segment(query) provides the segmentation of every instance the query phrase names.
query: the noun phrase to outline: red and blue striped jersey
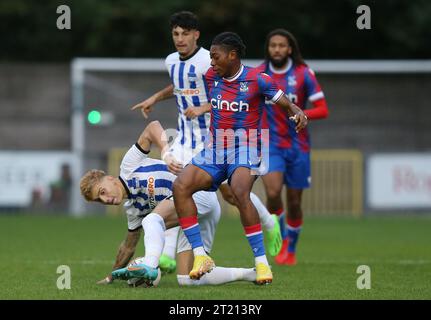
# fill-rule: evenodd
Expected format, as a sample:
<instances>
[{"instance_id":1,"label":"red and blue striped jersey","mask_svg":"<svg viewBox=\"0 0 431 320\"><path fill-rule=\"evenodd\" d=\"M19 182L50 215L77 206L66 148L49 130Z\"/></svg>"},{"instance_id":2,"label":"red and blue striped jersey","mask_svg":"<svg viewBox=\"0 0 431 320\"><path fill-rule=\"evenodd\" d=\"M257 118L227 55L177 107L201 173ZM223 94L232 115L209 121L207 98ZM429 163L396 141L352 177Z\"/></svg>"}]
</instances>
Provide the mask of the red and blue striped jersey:
<instances>
[{"instance_id":1,"label":"red and blue striped jersey","mask_svg":"<svg viewBox=\"0 0 431 320\"><path fill-rule=\"evenodd\" d=\"M262 114L265 107L265 100L276 102L284 93L279 88L273 80L259 69L246 66L241 66L240 70L234 77L227 79L219 76L211 67L205 75L209 92L209 99L212 106L211 113L211 117L210 132L214 142L216 138L216 130L223 129L233 129L234 131L245 130L245 133L249 138L251 133L259 139L260 135ZM253 132L250 130L257 130Z\"/></svg>"},{"instance_id":2,"label":"red and blue striped jersey","mask_svg":"<svg viewBox=\"0 0 431 320\"><path fill-rule=\"evenodd\" d=\"M323 93L313 71L307 65L293 65L292 60L289 58L287 66L284 70L279 71L274 69L270 63L263 63L257 68L262 72L267 73L285 93L288 98L299 107L304 110L307 105L307 99L311 102L324 98ZM263 128L269 128L270 142L273 145L280 148L289 148L296 147L305 152L309 152L310 148L310 139L307 127L296 133L295 128L295 123L289 119L287 112L281 107L267 100L265 111L263 117Z\"/></svg>"}]
</instances>

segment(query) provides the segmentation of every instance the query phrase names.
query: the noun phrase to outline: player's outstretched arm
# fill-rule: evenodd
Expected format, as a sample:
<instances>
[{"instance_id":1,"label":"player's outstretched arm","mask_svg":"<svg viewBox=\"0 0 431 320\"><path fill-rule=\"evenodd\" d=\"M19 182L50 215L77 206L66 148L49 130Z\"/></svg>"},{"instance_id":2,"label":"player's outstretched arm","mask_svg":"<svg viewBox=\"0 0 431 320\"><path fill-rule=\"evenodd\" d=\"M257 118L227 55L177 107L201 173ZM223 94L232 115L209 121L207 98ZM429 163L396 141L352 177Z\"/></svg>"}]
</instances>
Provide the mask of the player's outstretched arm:
<instances>
[{"instance_id":1,"label":"player's outstretched arm","mask_svg":"<svg viewBox=\"0 0 431 320\"><path fill-rule=\"evenodd\" d=\"M125 267L129 262L133 256L135 252L136 247L140 239L141 229L136 229L138 230L128 231L125 240L121 242L117 253L116 260L113 266L112 270L117 270L117 269ZM109 284L113 282L111 273L103 279L96 283L100 284Z\"/></svg>"},{"instance_id":2,"label":"player's outstretched arm","mask_svg":"<svg viewBox=\"0 0 431 320\"><path fill-rule=\"evenodd\" d=\"M174 87L171 83L171 85L169 85L163 89L157 92L147 99L137 104L130 109L132 110L141 109L142 115L143 113L144 118L148 118L148 113L152 112L152 107L158 102L173 97L173 91Z\"/></svg>"},{"instance_id":3,"label":"player's outstretched arm","mask_svg":"<svg viewBox=\"0 0 431 320\"><path fill-rule=\"evenodd\" d=\"M154 144L157 146L163 156L167 149L168 149L167 138L163 128L159 121L152 121L146 126L144 130L141 134L138 140L138 143L141 148L146 151L150 151L151 145Z\"/></svg>"},{"instance_id":4,"label":"player's outstretched arm","mask_svg":"<svg viewBox=\"0 0 431 320\"><path fill-rule=\"evenodd\" d=\"M308 122L307 116L305 114L300 108L293 103L284 95L283 95L277 100L277 104L284 108L288 113L290 119L296 122L296 126L295 128L296 132L298 132L304 128L305 128Z\"/></svg>"}]
</instances>

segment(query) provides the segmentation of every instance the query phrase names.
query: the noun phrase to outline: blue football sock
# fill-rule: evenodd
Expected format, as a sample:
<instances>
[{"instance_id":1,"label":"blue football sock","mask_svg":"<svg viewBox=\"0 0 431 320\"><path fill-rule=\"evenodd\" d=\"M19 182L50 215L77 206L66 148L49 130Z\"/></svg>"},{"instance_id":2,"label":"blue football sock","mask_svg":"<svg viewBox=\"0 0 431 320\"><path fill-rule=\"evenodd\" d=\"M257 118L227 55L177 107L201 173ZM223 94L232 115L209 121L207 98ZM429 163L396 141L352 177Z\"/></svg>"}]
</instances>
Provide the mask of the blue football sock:
<instances>
[{"instance_id":1,"label":"blue football sock","mask_svg":"<svg viewBox=\"0 0 431 320\"><path fill-rule=\"evenodd\" d=\"M244 227L247 238L248 241L255 257L257 257L265 255L265 249L264 245L263 236L260 223L252 226Z\"/></svg>"},{"instance_id":2,"label":"blue football sock","mask_svg":"<svg viewBox=\"0 0 431 320\"><path fill-rule=\"evenodd\" d=\"M197 216L192 216L194 217L179 218L179 222L184 233L187 238L193 249L197 247L203 247Z\"/></svg>"},{"instance_id":3,"label":"blue football sock","mask_svg":"<svg viewBox=\"0 0 431 320\"><path fill-rule=\"evenodd\" d=\"M301 227L293 228L289 226L287 228L288 247L288 252L291 253L295 253L296 249L296 247L300 233L301 229Z\"/></svg>"}]
</instances>

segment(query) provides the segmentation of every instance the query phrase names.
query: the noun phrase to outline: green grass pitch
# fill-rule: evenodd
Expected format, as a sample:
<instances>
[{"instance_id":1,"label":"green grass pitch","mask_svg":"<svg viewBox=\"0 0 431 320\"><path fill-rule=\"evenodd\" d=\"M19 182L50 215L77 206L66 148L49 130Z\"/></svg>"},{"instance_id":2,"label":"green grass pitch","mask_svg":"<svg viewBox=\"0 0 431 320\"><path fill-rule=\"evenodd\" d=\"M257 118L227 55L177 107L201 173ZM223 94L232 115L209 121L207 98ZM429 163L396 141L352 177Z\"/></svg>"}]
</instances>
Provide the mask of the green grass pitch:
<instances>
[{"instance_id":1,"label":"green grass pitch","mask_svg":"<svg viewBox=\"0 0 431 320\"><path fill-rule=\"evenodd\" d=\"M105 287L95 284L110 271L119 244L126 234L126 217L88 217L79 219L62 216L22 216L0 216L0 269L2 273L0 280L0 299L209 299L431 299L431 216L395 216L351 218L340 218L306 217L303 231L298 246L298 264L293 267L283 267L273 264L274 282L267 286L257 286L251 283L241 282L214 287L179 287L176 282L176 276L171 274L163 277L158 288L128 288L125 282L119 281ZM212 255L219 266L253 267L253 259L238 218L223 216L217 231ZM58 265L68 265L71 269L71 290L58 290L56 284L59 276L56 272ZM359 290L355 284L359 276L356 272L358 265L368 265L371 270L371 289ZM142 240L138 252L143 253Z\"/></svg>"}]
</instances>

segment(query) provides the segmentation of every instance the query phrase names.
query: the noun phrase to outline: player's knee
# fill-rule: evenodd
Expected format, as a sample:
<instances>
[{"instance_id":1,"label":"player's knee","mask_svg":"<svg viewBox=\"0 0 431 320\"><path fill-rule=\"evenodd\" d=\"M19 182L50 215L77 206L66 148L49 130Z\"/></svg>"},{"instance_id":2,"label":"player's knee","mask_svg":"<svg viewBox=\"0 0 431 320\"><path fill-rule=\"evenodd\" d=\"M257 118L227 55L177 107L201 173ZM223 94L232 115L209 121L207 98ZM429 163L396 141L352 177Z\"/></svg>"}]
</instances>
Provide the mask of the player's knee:
<instances>
[{"instance_id":1,"label":"player's knee","mask_svg":"<svg viewBox=\"0 0 431 320\"><path fill-rule=\"evenodd\" d=\"M238 205L242 205L250 201L250 193L249 188L240 185L236 185L238 186L232 187L232 193L235 198L235 200Z\"/></svg>"},{"instance_id":2,"label":"player's knee","mask_svg":"<svg viewBox=\"0 0 431 320\"><path fill-rule=\"evenodd\" d=\"M179 196L186 196L189 194L187 193L189 189L186 183L179 177L174 181L173 186L173 191L174 195Z\"/></svg>"},{"instance_id":3,"label":"player's knee","mask_svg":"<svg viewBox=\"0 0 431 320\"><path fill-rule=\"evenodd\" d=\"M154 120L150 122L147 126L148 127L150 127L161 126L160 122L158 120Z\"/></svg>"},{"instance_id":4,"label":"player's knee","mask_svg":"<svg viewBox=\"0 0 431 320\"><path fill-rule=\"evenodd\" d=\"M142 221L142 226L144 230L148 230L148 228L152 228L155 224L160 225L160 226L165 232L166 228L164 220L159 214L153 212L145 216L145 217Z\"/></svg>"},{"instance_id":5,"label":"player's knee","mask_svg":"<svg viewBox=\"0 0 431 320\"><path fill-rule=\"evenodd\" d=\"M231 190L227 191L221 191L222 196L225 201L232 205L236 206L236 200Z\"/></svg>"},{"instance_id":6,"label":"player's knee","mask_svg":"<svg viewBox=\"0 0 431 320\"><path fill-rule=\"evenodd\" d=\"M281 188L277 186L267 186L266 189L267 198L272 201L276 200L281 197L281 194L282 188Z\"/></svg>"}]
</instances>

